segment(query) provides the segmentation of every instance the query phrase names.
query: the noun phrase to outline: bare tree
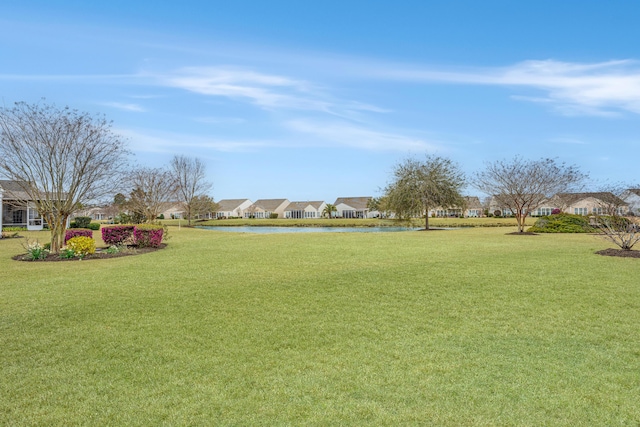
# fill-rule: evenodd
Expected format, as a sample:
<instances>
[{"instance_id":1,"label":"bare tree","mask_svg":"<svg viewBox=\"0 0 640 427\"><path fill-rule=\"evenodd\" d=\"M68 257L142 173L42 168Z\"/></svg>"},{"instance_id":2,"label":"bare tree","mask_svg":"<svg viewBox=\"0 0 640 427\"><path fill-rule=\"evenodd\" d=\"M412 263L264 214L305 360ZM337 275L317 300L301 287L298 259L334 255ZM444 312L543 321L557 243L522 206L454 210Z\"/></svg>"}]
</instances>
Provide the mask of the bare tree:
<instances>
[{"instance_id":1,"label":"bare tree","mask_svg":"<svg viewBox=\"0 0 640 427\"><path fill-rule=\"evenodd\" d=\"M632 249L634 245L640 242L640 224L636 218L630 219L617 216L602 216L597 218L597 221L601 236L607 240L612 242L623 250L628 251Z\"/></svg>"},{"instance_id":2,"label":"bare tree","mask_svg":"<svg viewBox=\"0 0 640 427\"><path fill-rule=\"evenodd\" d=\"M519 232L523 232L526 218L530 214L537 208L556 194L570 191L582 182L586 176L575 166L569 166L564 163L558 163L555 159L545 158L538 160L525 160L519 157L509 160L504 160L487 163L485 170L475 174L473 185L481 191L494 198L502 206L506 207L515 215Z\"/></svg>"},{"instance_id":3,"label":"bare tree","mask_svg":"<svg viewBox=\"0 0 640 427\"><path fill-rule=\"evenodd\" d=\"M414 159L407 159L394 167L394 180L385 188L385 196L388 209L396 213L399 218L425 215L425 229L429 230L429 209L437 207L447 208L462 205L463 201L460 191L465 184L465 177L456 164L449 159L436 156L427 156L424 162Z\"/></svg>"},{"instance_id":4,"label":"bare tree","mask_svg":"<svg viewBox=\"0 0 640 427\"><path fill-rule=\"evenodd\" d=\"M182 204L187 216L189 225L190 225L193 214L193 205L196 200L195 198L199 196L205 196L207 192L211 189L212 184L206 181L206 166L199 158L191 158L181 155L175 155L171 161L171 170L176 183L177 197Z\"/></svg>"},{"instance_id":5,"label":"bare tree","mask_svg":"<svg viewBox=\"0 0 640 427\"><path fill-rule=\"evenodd\" d=\"M167 207L174 198L176 193L176 186L171 172L162 168L148 168L140 167L131 172L129 181L132 191L126 205L128 209L138 221L150 222L154 222L161 212L164 207Z\"/></svg>"},{"instance_id":6,"label":"bare tree","mask_svg":"<svg viewBox=\"0 0 640 427\"><path fill-rule=\"evenodd\" d=\"M126 168L129 153L122 138L111 131L111 124L106 119L75 110L50 105L19 102L12 108L0 108L0 173L9 179L19 182L22 190L45 220L51 231L51 252L58 252L63 244L68 218L83 204L94 202L115 190L120 182L113 178L121 175Z\"/></svg>"}]
</instances>

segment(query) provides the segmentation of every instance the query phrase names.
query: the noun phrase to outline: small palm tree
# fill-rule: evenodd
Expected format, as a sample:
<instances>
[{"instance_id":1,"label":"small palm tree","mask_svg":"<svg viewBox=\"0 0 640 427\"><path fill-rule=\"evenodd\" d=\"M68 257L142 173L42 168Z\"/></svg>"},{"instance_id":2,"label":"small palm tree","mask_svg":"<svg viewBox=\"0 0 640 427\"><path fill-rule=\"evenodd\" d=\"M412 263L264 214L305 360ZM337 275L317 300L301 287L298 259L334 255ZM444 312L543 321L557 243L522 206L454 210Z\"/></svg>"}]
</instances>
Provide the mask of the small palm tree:
<instances>
[{"instance_id":1,"label":"small palm tree","mask_svg":"<svg viewBox=\"0 0 640 427\"><path fill-rule=\"evenodd\" d=\"M337 209L335 205L331 204L327 204L323 210L322 212L322 216L328 216L329 219L334 218L333 212L337 212Z\"/></svg>"}]
</instances>

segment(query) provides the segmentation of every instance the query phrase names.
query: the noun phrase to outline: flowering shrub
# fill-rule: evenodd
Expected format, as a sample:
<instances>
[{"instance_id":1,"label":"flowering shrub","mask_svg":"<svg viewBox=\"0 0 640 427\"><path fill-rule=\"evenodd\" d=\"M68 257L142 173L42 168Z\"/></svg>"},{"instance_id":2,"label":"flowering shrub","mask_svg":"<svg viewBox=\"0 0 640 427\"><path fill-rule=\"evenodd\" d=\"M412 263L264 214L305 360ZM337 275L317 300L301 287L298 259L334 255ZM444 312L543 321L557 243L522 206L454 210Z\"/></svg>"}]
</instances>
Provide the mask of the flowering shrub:
<instances>
[{"instance_id":1,"label":"flowering shrub","mask_svg":"<svg viewBox=\"0 0 640 427\"><path fill-rule=\"evenodd\" d=\"M109 245L120 245L133 242L134 225L117 225L115 226L103 227L101 232L103 241Z\"/></svg>"},{"instance_id":2,"label":"flowering shrub","mask_svg":"<svg viewBox=\"0 0 640 427\"><path fill-rule=\"evenodd\" d=\"M560 209L556 208L554 208L551 213L553 215L557 215L562 213L562 211Z\"/></svg>"},{"instance_id":3,"label":"flowering shrub","mask_svg":"<svg viewBox=\"0 0 640 427\"><path fill-rule=\"evenodd\" d=\"M136 225L134 231L134 236L136 244L141 247L159 247L162 241L163 237L163 232L164 230L162 226L148 224Z\"/></svg>"},{"instance_id":4,"label":"flowering shrub","mask_svg":"<svg viewBox=\"0 0 640 427\"><path fill-rule=\"evenodd\" d=\"M47 249L41 244L37 241L33 242L28 242L27 240L27 244L25 248L27 251L27 258L31 260L37 260L44 259L49 254L49 250Z\"/></svg>"},{"instance_id":5,"label":"flowering shrub","mask_svg":"<svg viewBox=\"0 0 640 427\"><path fill-rule=\"evenodd\" d=\"M92 238L93 234L92 230L80 228L76 228L74 229L70 229L66 230L65 239L65 243L72 238L81 236L86 237Z\"/></svg>"},{"instance_id":6,"label":"flowering shrub","mask_svg":"<svg viewBox=\"0 0 640 427\"><path fill-rule=\"evenodd\" d=\"M67 250L71 250L77 256L81 258L87 255L95 253L96 249L95 241L92 238L84 236L78 236L70 239L67 243Z\"/></svg>"}]
</instances>

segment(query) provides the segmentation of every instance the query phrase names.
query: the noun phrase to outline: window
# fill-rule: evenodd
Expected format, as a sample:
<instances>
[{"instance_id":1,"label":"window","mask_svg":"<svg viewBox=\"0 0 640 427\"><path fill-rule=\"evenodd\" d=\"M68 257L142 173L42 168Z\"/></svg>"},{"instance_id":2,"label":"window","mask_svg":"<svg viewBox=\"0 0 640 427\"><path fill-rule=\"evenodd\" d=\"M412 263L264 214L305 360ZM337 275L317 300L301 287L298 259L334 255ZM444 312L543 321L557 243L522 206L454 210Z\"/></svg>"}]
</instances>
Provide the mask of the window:
<instances>
[{"instance_id":1,"label":"window","mask_svg":"<svg viewBox=\"0 0 640 427\"><path fill-rule=\"evenodd\" d=\"M586 208L574 208L574 214L579 215L588 215L588 209Z\"/></svg>"},{"instance_id":2,"label":"window","mask_svg":"<svg viewBox=\"0 0 640 427\"><path fill-rule=\"evenodd\" d=\"M542 208L538 208L534 213L535 216L548 216L552 214L553 208L547 207L540 207Z\"/></svg>"}]
</instances>

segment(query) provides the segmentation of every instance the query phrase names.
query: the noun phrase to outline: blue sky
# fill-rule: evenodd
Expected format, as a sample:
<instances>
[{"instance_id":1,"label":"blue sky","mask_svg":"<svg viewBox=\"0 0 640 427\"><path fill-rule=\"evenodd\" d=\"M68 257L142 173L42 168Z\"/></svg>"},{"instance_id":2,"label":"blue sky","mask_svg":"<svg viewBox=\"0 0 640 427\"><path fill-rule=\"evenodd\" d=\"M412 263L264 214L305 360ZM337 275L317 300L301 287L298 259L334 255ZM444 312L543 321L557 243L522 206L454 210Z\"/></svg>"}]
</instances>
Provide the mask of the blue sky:
<instances>
[{"instance_id":1,"label":"blue sky","mask_svg":"<svg viewBox=\"0 0 640 427\"><path fill-rule=\"evenodd\" d=\"M594 189L606 183L640 183L640 25L640 3L627 1L345 1L224 1L138 2L34 1L6 1L0 14L0 99L6 107L17 101L37 102L44 97L48 102L106 115L118 133L126 137L139 165L164 166L175 153L198 157L206 163L215 198L279 198L334 201L338 197L378 195L389 179L393 165L407 157L434 154L453 158L468 175L482 168L484 162L521 155L526 158L554 157L588 171ZM470 185L467 194L478 194Z\"/></svg>"}]
</instances>

